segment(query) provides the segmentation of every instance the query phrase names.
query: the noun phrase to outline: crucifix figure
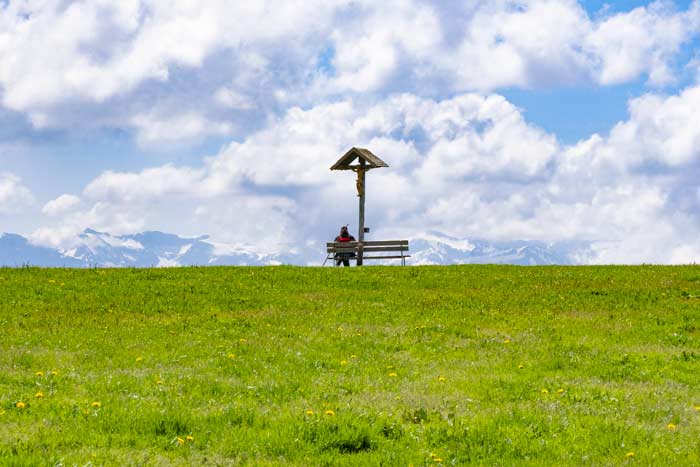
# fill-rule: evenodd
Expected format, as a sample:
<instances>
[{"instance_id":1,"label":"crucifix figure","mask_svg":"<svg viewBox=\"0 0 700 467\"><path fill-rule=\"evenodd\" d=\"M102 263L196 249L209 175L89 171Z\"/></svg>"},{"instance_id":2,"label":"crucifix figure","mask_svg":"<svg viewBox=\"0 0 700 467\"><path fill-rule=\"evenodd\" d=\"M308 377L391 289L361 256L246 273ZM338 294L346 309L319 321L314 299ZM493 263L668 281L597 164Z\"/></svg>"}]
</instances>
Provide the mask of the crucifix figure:
<instances>
[{"instance_id":1,"label":"crucifix figure","mask_svg":"<svg viewBox=\"0 0 700 467\"><path fill-rule=\"evenodd\" d=\"M366 170L363 166L359 166L351 170L357 173L357 178L356 182L357 194L358 197L362 197L364 194L364 177Z\"/></svg>"}]
</instances>

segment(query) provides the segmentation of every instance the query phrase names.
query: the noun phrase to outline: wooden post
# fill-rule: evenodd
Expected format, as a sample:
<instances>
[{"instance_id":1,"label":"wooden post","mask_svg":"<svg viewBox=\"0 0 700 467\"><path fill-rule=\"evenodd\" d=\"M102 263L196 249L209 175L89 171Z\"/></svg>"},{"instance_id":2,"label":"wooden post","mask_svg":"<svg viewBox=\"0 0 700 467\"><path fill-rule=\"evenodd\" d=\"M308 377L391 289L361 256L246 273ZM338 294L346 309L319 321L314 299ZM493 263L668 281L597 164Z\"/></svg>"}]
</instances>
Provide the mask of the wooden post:
<instances>
[{"instance_id":1,"label":"wooden post","mask_svg":"<svg viewBox=\"0 0 700 467\"><path fill-rule=\"evenodd\" d=\"M363 264L363 253L364 231L364 222L365 200L365 162L362 158L360 161L360 166L357 171L358 181L357 179L359 203L358 239L359 243L356 265L361 267Z\"/></svg>"}]
</instances>

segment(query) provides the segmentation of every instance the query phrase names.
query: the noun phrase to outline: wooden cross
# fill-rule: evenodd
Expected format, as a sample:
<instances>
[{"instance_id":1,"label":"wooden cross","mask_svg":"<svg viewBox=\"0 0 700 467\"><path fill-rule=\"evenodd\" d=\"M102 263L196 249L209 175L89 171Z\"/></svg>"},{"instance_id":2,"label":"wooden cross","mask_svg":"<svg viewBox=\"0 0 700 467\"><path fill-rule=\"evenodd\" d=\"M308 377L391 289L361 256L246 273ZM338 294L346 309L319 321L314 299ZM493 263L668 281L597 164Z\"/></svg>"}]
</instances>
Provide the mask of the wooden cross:
<instances>
[{"instance_id":1,"label":"wooden cross","mask_svg":"<svg viewBox=\"0 0 700 467\"><path fill-rule=\"evenodd\" d=\"M362 245L364 241L364 237L365 229L364 225L365 203L365 176L366 172L373 168L388 167L388 165L370 151L366 149L353 147L332 166L330 170L351 170L357 173L356 187L359 199L358 239L359 245L357 259L357 266L363 265L363 252ZM359 162L355 165L350 164L357 159Z\"/></svg>"}]
</instances>

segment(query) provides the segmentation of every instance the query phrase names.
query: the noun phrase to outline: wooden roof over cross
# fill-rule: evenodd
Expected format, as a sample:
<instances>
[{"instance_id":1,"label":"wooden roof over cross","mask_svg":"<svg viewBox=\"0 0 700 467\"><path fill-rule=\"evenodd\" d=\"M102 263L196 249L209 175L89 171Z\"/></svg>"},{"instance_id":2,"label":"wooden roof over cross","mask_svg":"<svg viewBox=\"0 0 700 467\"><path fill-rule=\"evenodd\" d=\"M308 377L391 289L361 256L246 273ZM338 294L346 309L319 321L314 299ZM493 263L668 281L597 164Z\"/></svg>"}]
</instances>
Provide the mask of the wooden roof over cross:
<instances>
[{"instance_id":1,"label":"wooden roof over cross","mask_svg":"<svg viewBox=\"0 0 700 467\"><path fill-rule=\"evenodd\" d=\"M344 154L329 170L351 170L355 169L360 165L351 165L356 160L365 160L365 170L382 167L389 167L386 163L367 149L353 147Z\"/></svg>"}]
</instances>

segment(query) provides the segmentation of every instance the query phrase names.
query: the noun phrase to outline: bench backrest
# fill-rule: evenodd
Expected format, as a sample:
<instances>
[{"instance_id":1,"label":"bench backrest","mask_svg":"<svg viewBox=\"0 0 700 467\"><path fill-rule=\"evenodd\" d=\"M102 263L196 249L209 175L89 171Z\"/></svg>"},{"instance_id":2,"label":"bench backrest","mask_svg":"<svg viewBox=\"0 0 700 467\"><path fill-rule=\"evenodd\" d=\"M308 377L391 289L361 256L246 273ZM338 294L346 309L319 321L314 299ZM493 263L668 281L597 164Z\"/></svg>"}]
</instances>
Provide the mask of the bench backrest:
<instances>
[{"instance_id":1,"label":"bench backrest","mask_svg":"<svg viewBox=\"0 0 700 467\"><path fill-rule=\"evenodd\" d=\"M362 242L362 248L363 252L383 252L394 251L403 252L409 250L409 244L408 240L385 240L383 241L368 241ZM346 253L357 252L360 248L360 242L330 242L326 244L328 253Z\"/></svg>"}]
</instances>

